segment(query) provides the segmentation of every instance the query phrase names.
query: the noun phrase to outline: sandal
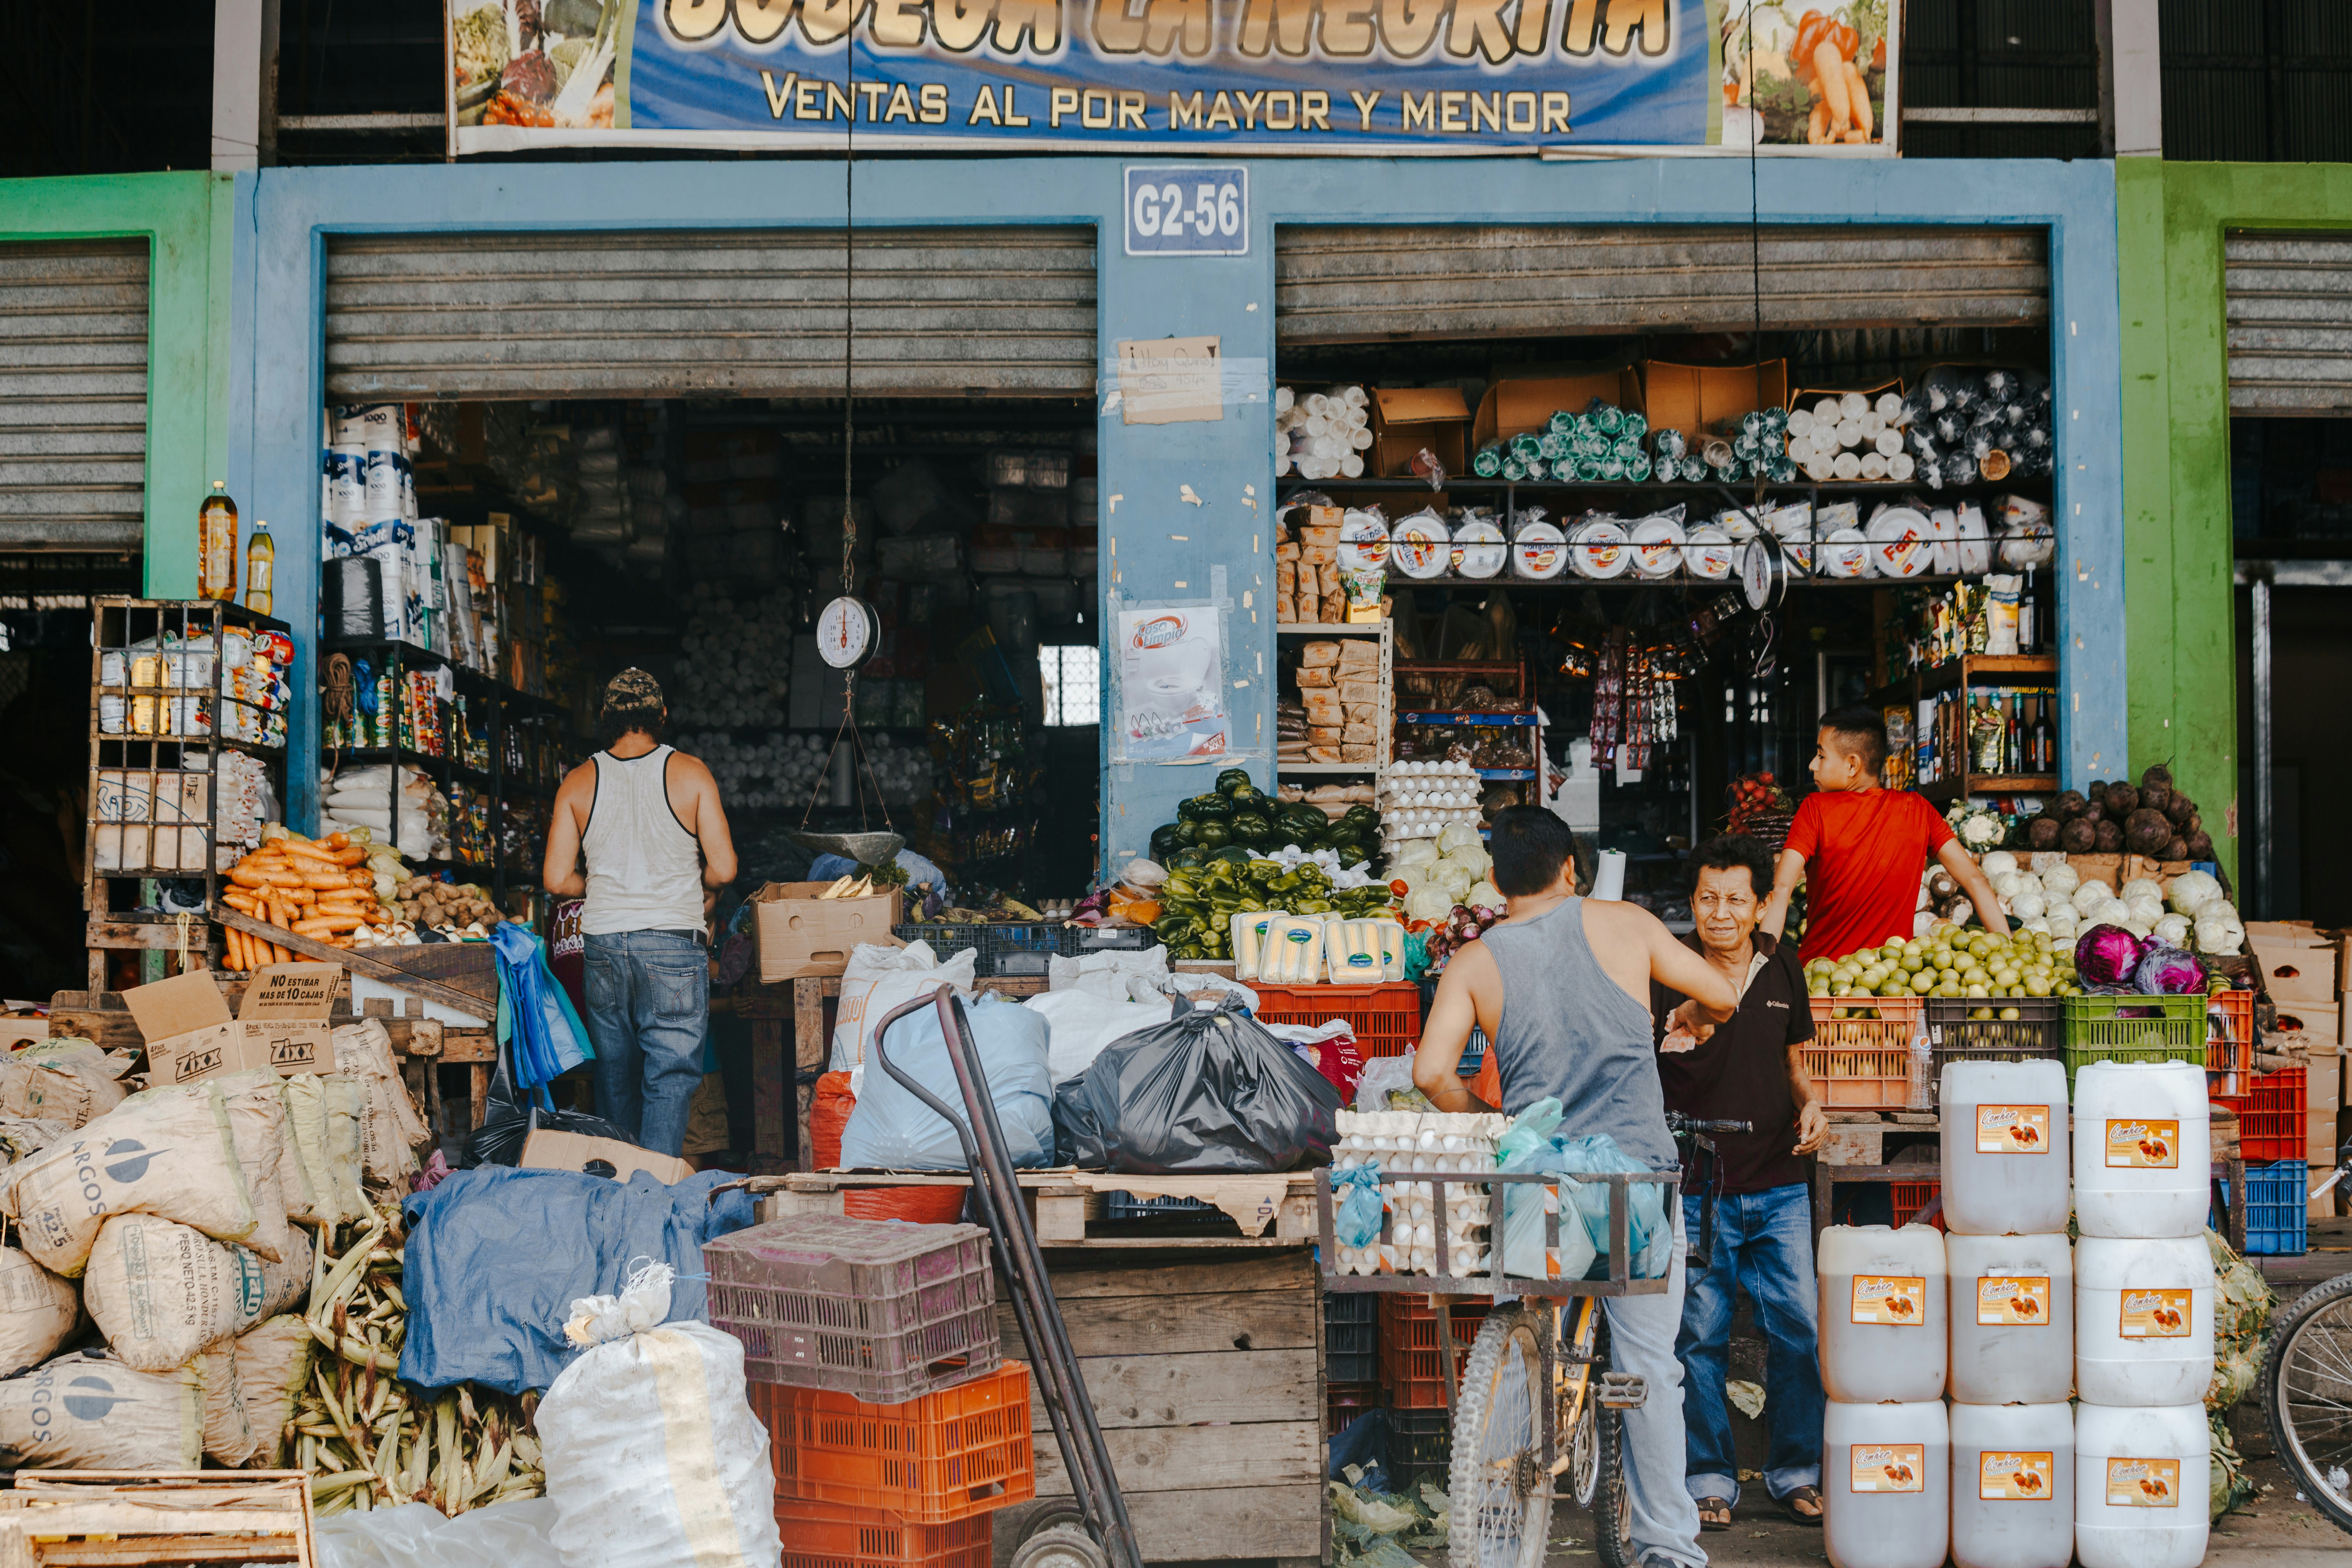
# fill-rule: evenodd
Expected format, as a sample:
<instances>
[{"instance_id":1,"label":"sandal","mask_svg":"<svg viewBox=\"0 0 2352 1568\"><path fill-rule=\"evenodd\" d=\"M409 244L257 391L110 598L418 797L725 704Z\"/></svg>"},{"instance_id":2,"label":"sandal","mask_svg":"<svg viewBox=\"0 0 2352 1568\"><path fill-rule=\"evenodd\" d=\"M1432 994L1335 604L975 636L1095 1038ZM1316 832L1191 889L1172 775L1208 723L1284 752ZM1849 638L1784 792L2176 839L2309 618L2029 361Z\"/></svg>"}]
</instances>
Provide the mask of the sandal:
<instances>
[{"instance_id":1,"label":"sandal","mask_svg":"<svg viewBox=\"0 0 2352 1568\"><path fill-rule=\"evenodd\" d=\"M1777 1500L1782 1510L1793 1522L1809 1527L1820 1527L1822 1522L1822 1498L1820 1489L1813 1486L1801 1486L1784 1498ZM1810 1504L1812 1511L1808 1513L1800 1510L1799 1503Z\"/></svg>"},{"instance_id":2,"label":"sandal","mask_svg":"<svg viewBox=\"0 0 2352 1568\"><path fill-rule=\"evenodd\" d=\"M1705 1531L1728 1531L1733 1525L1733 1504L1731 1500L1718 1497L1708 1497L1696 1500L1701 1530Z\"/></svg>"}]
</instances>

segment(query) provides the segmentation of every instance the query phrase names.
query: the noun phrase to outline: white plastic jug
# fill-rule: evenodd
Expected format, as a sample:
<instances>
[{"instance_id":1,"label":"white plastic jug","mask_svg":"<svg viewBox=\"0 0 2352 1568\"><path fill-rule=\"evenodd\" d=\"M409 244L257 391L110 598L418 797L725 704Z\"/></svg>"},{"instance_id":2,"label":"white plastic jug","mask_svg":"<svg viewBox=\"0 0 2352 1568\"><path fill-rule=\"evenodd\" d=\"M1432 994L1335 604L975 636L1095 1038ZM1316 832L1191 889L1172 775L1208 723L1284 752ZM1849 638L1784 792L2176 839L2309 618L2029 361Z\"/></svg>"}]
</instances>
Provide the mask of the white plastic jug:
<instances>
[{"instance_id":1,"label":"white plastic jug","mask_svg":"<svg viewBox=\"0 0 2352 1568\"><path fill-rule=\"evenodd\" d=\"M1952 1504L1951 1557L1958 1568L2068 1568L2074 1549L2075 1420L2063 1392L2055 1402L1996 1405L1953 1405L1949 1410Z\"/></svg>"},{"instance_id":2,"label":"white plastic jug","mask_svg":"<svg viewBox=\"0 0 2352 1568\"><path fill-rule=\"evenodd\" d=\"M1821 1236L1817 1255L1820 1359L1825 1390L1831 1399L1866 1405L1885 1401L1930 1401L1941 1398L1946 1381L1948 1292L1945 1236L1930 1227L1914 1225L1894 1229L1885 1226L1830 1226Z\"/></svg>"},{"instance_id":3,"label":"white plastic jug","mask_svg":"<svg viewBox=\"0 0 2352 1568\"><path fill-rule=\"evenodd\" d=\"M2200 1403L2214 1368L2213 1268L2204 1238L2116 1239L2084 1236L2076 1247L2076 1387L2083 1402L2109 1406L2158 1406Z\"/></svg>"},{"instance_id":4,"label":"white plastic jug","mask_svg":"<svg viewBox=\"0 0 2352 1568\"><path fill-rule=\"evenodd\" d=\"M2210 1208L2210 1127L2204 1071L2200 1063L2095 1063L2083 1066L2075 1077L2074 1160L2074 1204L2081 1236L2112 1237L2200 1237Z\"/></svg>"},{"instance_id":5,"label":"white plastic jug","mask_svg":"<svg viewBox=\"0 0 2352 1568\"><path fill-rule=\"evenodd\" d=\"M2192 1568L2203 1561L2208 1544L2210 1429L2200 1401L2165 1408L2122 1409L2083 1404L2076 1412L2075 1549L2083 1568Z\"/></svg>"},{"instance_id":6,"label":"white plastic jug","mask_svg":"<svg viewBox=\"0 0 2352 1568\"><path fill-rule=\"evenodd\" d=\"M1939 1087L1943 1205L1946 1222L1951 1233L1993 1236L2039 1234L2064 1231L2069 1210L2068 1100L2063 1066L2053 1059L2019 1062L1960 1060L1944 1066Z\"/></svg>"},{"instance_id":7,"label":"white plastic jug","mask_svg":"<svg viewBox=\"0 0 2352 1568\"><path fill-rule=\"evenodd\" d=\"M2074 1297L2073 1253L2063 1231L2047 1235L2008 1237L1950 1235L1946 1239L1949 1285L1949 1394L1954 1401L1980 1405L2062 1403L2068 1399L2074 1377Z\"/></svg>"},{"instance_id":8,"label":"white plastic jug","mask_svg":"<svg viewBox=\"0 0 2352 1568\"><path fill-rule=\"evenodd\" d=\"M1832 1568L1941 1568L1948 1551L1950 1517L1949 1431L1945 1405L1934 1400L1857 1405L1831 1400L1824 1407L1822 1487L1825 1549Z\"/></svg>"}]
</instances>

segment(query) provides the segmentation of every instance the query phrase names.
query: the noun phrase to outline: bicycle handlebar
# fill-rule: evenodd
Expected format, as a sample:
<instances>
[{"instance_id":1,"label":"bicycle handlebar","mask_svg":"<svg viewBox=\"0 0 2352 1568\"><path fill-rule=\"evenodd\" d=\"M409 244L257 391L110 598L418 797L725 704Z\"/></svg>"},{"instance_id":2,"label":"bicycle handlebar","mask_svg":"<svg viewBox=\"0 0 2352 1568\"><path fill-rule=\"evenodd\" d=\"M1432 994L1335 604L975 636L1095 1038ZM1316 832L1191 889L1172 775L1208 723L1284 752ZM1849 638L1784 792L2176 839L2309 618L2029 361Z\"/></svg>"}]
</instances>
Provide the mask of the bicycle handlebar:
<instances>
[{"instance_id":1,"label":"bicycle handlebar","mask_svg":"<svg viewBox=\"0 0 2352 1568\"><path fill-rule=\"evenodd\" d=\"M1753 1131L1753 1122L1748 1121L1710 1120L1694 1119L1670 1112L1667 1117L1670 1133L1747 1133Z\"/></svg>"}]
</instances>

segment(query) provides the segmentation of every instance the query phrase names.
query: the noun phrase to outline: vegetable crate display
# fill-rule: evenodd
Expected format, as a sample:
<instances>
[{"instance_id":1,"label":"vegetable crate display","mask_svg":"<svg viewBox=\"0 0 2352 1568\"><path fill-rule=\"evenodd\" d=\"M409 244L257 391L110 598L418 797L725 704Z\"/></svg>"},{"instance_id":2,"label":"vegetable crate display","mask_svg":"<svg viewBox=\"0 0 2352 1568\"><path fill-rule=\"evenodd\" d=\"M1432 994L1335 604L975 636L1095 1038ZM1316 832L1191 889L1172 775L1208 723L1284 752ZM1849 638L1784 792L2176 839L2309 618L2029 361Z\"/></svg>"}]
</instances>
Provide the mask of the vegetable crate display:
<instances>
[{"instance_id":1,"label":"vegetable crate display","mask_svg":"<svg viewBox=\"0 0 2352 1568\"><path fill-rule=\"evenodd\" d=\"M987 1232L973 1226L887 1226L824 1215L800 1215L762 1224L714 1240L704 1247L710 1323L743 1342L746 1377L755 1384L785 1382L897 1403L964 1382L999 1362L1000 1343Z\"/></svg>"},{"instance_id":2,"label":"vegetable crate display","mask_svg":"<svg viewBox=\"0 0 2352 1568\"><path fill-rule=\"evenodd\" d=\"M2250 1101L2241 1114L2241 1154L2249 1165L2300 1159L2306 1151L2307 1068L2292 1068L2253 1076Z\"/></svg>"},{"instance_id":3,"label":"vegetable crate display","mask_svg":"<svg viewBox=\"0 0 2352 1568\"><path fill-rule=\"evenodd\" d=\"M1943 1064L1955 1060L2022 1061L2058 1058L2063 1052L2062 997L1997 999L1928 997L1926 1013L1938 1080Z\"/></svg>"},{"instance_id":4,"label":"vegetable crate display","mask_svg":"<svg viewBox=\"0 0 2352 1568\"><path fill-rule=\"evenodd\" d=\"M2242 1111L2252 1094L2255 1079L2252 1068L2255 992L2234 990L2211 993L2207 997L2207 1070L2210 1100Z\"/></svg>"},{"instance_id":5,"label":"vegetable crate display","mask_svg":"<svg viewBox=\"0 0 2352 1568\"><path fill-rule=\"evenodd\" d=\"M2206 1058L2206 999L2201 994L2182 995L2085 995L2063 997L2063 1058L2071 1094L2075 1075L2082 1066L2096 1061L2189 1061L2202 1066Z\"/></svg>"},{"instance_id":6,"label":"vegetable crate display","mask_svg":"<svg viewBox=\"0 0 2352 1568\"><path fill-rule=\"evenodd\" d=\"M2308 1164L2301 1159L2277 1162L2258 1167L2250 1163L2245 1170L2246 1197L2245 1251L2248 1255L2296 1256L2307 1251Z\"/></svg>"},{"instance_id":7,"label":"vegetable crate display","mask_svg":"<svg viewBox=\"0 0 2352 1568\"><path fill-rule=\"evenodd\" d=\"M1926 1014L1922 998L1835 998L1811 997L1815 1036L1803 1048L1805 1067L1825 1108L1900 1110L1909 1105L1910 1045Z\"/></svg>"},{"instance_id":8,"label":"vegetable crate display","mask_svg":"<svg viewBox=\"0 0 2352 1568\"><path fill-rule=\"evenodd\" d=\"M1005 1362L987 1374L912 1401L891 1405L871 1404L846 1394L772 1384L747 1384L751 1408L770 1434L777 1499L883 1510L910 1524L944 1525L1027 1500L1035 1494L1029 1369L1021 1362Z\"/></svg>"},{"instance_id":9,"label":"vegetable crate display","mask_svg":"<svg viewBox=\"0 0 2352 1568\"><path fill-rule=\"evenodd\" d=\"M1163 911L1152 929L1172 961L1228 960L1236 957L1232 940L1234 915L1281 911L1297 917L1336 914L1348 919L1370 919L1388 908L1392 894L1384 881L1352 889L1336 889L1330 872L1310 860L1291 867L1237 849L1223 849L1192 868L1171 869L1160 890ZM1369 856L1370 851L1352 847L1344 853Z\"/></svg>"},{"instance_id":10,"label":"vegetable crate display","mask_svg":"<svg viewBox=\"0 0 2352 1568\"><path fill-rule=\"evenodd\" d=\"M1422 1016L1420 987L1411 981L1370 985L1316 985L1291 987L1253 984L1260 1001L1256 1015L1263 1023L1316 1026L1336 1020L1347 1023L1365 1060L1410 1054L1417 1045Z\"/></svg>"},{"instance_id":11,"label":"vegetable crate display","mask_svg":"<svg viewBox=\"0 0 2352 1568\"><path fill-rule=\"evenodd\" d=\"M941 1524L911 1524L885 1510L856 1509L778 1499L774 1511L784 1547L780 1568L989 1568L992 1553L992 1514L986 1513Z\"/></svg>"},{"instance_id":12,"label":"vegetable crate display","mask_svg":"<svg viewBox=\"0 0 2352 1568\"><path fill-rule=\"evenodd\" d=\"M286 798L285 744L293 647L287 625L225 602L94 598L83 874L92 990L104 990L103 950L184 950L215 963L210 914L218 908L223 849L257 847L266 800ZM167 892L161 909L143 909L139 883L149 878L201 881L201 901Z\"/></svg>"}]
</instances>

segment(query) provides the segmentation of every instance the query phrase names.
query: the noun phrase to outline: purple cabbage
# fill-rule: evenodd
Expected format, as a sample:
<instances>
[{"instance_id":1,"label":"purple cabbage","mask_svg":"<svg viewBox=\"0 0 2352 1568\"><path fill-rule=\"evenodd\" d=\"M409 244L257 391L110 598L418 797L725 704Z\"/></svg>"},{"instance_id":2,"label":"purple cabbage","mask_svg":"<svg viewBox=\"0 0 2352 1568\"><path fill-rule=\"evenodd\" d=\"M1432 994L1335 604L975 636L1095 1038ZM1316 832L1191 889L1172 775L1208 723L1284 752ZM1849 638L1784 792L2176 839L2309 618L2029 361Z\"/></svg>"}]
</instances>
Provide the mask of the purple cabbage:
<instances>
[{"instance_id":1,"label":"purple cabbage","mask_svg":"<svg viewBox=\"0 0 2352 1568\"><path fill-rule=\"evenodd\" d=\"M2132 972L2131 982L2136 991L2143 994L2200 994L2205 988L2206 972L2200 962L2189 952L2157 939L2147 943Z\"/></svg>"},{"instance_id":2,"label":"purple cabbage","mask_svg":"<svg viewBox=\"0 0 2352 1568\"><path fill-rule=\"evenodd\" d=\"M2087 990L2112 994L2129 991L2142 952L2142 943L2131 931L2120 926L2103 923L2093 926L2080 936L2075 952L2076 973Z\"/></svg>"}]
</instances>

